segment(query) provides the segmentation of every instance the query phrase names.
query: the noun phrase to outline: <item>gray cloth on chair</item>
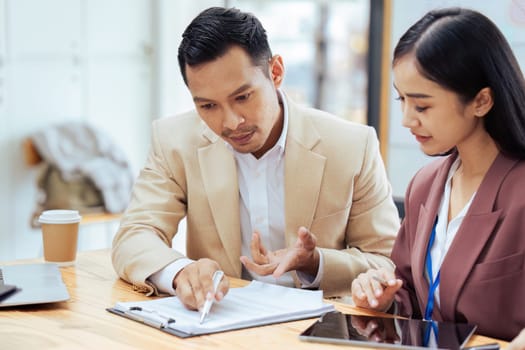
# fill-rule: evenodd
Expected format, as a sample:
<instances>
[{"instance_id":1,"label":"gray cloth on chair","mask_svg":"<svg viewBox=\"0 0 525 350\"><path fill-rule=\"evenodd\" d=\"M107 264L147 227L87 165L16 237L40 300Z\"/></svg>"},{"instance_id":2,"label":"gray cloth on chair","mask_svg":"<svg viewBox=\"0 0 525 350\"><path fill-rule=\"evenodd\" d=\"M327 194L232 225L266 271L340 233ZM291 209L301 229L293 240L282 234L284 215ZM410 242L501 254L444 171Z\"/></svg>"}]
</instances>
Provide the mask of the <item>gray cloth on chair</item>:
<instances>
[{"instance_id":1,"label":"gray cloth on chair","mask_svg":"<svg viewBox=\"0 0 525 350\"><path fill-rule=\"evenodd\" d=\"M62 177L66 182L84 177L90 179L102 194L106 211L113 213L122 212L126 207L130 198L133 176L127 159L123 151L115 145L108 135L83 122L69 122L45 128L31 136L33 142L43 160L59 169Z\"/></svg>"}]
</instances>

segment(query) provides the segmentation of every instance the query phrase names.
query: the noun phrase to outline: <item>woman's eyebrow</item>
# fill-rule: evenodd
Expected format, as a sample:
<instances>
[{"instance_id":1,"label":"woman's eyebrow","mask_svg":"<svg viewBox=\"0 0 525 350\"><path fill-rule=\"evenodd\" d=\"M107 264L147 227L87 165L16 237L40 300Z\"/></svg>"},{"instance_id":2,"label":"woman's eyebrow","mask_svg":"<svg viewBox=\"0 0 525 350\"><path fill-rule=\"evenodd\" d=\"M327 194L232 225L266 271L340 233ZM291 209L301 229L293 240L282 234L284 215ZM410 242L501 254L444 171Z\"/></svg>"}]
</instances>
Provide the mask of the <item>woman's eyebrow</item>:
<instances>
[{"instance_id":1,"label":"woman's eyebrow","mask_svg":"<svg viewBox=\"0 0 525 350\"><path fill-rule=\"evenodd\" d=\"M406 93L404 94L406 97L415 98L432 98L433 96L427 94L421 93ZM399 90L395 84L393 84L394 87L396 91L400 94L401 94Z\"/></svg>"}]
</instances>

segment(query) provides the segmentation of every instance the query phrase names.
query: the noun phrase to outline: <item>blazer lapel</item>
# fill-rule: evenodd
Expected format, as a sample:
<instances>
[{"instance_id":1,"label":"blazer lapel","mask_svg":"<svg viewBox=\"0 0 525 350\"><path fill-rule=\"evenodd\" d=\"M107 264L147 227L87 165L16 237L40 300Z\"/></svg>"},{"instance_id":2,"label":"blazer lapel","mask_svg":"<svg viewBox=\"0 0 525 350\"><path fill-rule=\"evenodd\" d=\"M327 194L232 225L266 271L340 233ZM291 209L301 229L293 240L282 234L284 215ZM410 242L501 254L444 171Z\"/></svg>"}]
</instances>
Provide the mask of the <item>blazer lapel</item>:
<instances>
[{"instance_id":1,"label":"blazer lapel","mask_svg":"<svg viewBox=\"0 0 525 350\"><path fill-rule=\"evenodd\" d=\"M326 158L312 150L320 141L320 137L315 129L308 119L303 118L298 109L290 100L287 100L289 108L289 125L285 151L285 196L286 244L289 246L294 244L297 238L296 232L300 226L311 227L316 209L319 196L321 183L324 171Z\"/></svg>"},{"instance_id":2,"label":"blazer lapel","mask_svg":"<svg viewBox=\"0 0 525 350\"><path fill-rule=\"evenodd\" d=\"M432 184L426 201L421 205L417 224L415 241L411 259L414 263L412 273L417 296L421 313L424 314L428 298L429 288L429 284L425 274L425 264L427 248L431 232L436 219L440 203L443 196L444 187L450 167L456 159L457 155L453 155L447 158L440 168ZM439 308L434 308L433 318L436 320L443 320Z\"/></svg>"},{"instance_id":3,"label":"blazer lapel","mask_svg":"<svg viewBox=\"0 0 525 350\"><path fill-rule=\"evenodd\" d=\"M480 254L494 232L494 228L501 214L500 210L494 211L493 207L501 185L506 175L517 161L499 154L487 172L459 229L442 263L440 289L442 314L448 319L454 319L455 308L461 290Z\"/></svg>"},{"instance_id":4,"label":"blazer lapel","mask_svg":"<svg viewBox=\"0 0 525 350\"><path fill-rule=\"evenodd\" d=\"M241 271L241 265L239 259L241 248L240 216L239 209L239 193L236 164L233 154L229 151L224 143L220 142L220 138L206 127L202 134L213 143L206 146L199 148L198 153L199 164L202 172L203 183L209 202L214 221L224 248L234 270L240 277Z\"/></svg>"}]
</instances>

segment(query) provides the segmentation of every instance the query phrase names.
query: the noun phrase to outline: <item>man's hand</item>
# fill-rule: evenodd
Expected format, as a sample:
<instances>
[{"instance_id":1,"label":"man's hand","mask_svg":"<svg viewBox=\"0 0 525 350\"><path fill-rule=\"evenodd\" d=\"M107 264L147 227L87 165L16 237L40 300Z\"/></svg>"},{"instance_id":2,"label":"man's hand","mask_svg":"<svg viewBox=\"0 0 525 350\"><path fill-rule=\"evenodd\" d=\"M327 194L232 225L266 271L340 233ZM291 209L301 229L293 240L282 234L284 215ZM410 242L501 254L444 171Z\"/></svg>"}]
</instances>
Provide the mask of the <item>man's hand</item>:
<instances>
[{"instance_id":1,"label":"man's hand","mask_svg":"<svg viewBox=\"0 0 525 350\"><path fill-rule=\"evenodd\" d=\"M250 244L252 259L245 256L241 256L240 260L248 270L263 276L272 274L274 278L278 278L285 273L289 271L296 270L315 276L319 267L319 253L316 249L316 237L304 227L300 227L298 231L298 237L296 242L292 248L281 249L274 252L268 252L262 243L258 232L253 233L251 245Z\"/></svg>"},{"instance_id":2,"label":"man's hand","mask_svg":"<svg viewBox=\"0 0 525 350\"><path fill-rule=\"evenodd\" d=\"M204 304L208 293L213 293L213 284L212 277L215 271L220 269L218 263L212 260L204 258L196 261L188 265L179 272L175 277L173 281L173 286L178 297L186 308L194 310L200 309ZM213 297L219 302L227 294L229 287L229 281L225 276L219 284L218 291Z\"/></svg>"}]
</instances>

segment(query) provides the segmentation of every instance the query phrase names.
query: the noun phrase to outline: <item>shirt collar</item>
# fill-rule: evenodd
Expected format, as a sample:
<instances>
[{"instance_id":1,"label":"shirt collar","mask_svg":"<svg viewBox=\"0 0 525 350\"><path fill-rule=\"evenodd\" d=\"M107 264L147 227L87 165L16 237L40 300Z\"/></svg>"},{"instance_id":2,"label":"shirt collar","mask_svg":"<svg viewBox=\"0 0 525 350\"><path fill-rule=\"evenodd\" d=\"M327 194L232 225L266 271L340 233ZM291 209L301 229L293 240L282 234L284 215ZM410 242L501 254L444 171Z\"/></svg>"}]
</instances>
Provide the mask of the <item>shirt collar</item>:
<instances>
[{"instance_id":1,"label":"shirt collar","mask_svg":"<svg viewBox=\"0 0 525 350\"><path fill-rule=\"evenodd\" d=\"M289 117L288 114L288 105L285 97L283 92L279 89L278 88L279 100L280 104L282 105L283 113L283 127L282 132L275 146L277 146L281 148L283 153L285 147L288 128Z\"/></svg>"},{"instance_id":2,"label":"shirt collar","mask_svg":"<svg viewBox=\"0 0 525 350\"><path fill-rule=\"evenodd\" d=\"M438 217L438 225L441 229L446 231L448 226L454 221L461 219L462 223L463 218L466 214L477 192L476 190L472 195L469 200L462 209L449 223L448 220L448 212L450 204L451 189L452 183L452 178L458 169L461 164L461 160L458 156L451 166L448 173L447 178L445 185L444 194L441 201L440 206Z\"/></svg>"}]
</instances>

